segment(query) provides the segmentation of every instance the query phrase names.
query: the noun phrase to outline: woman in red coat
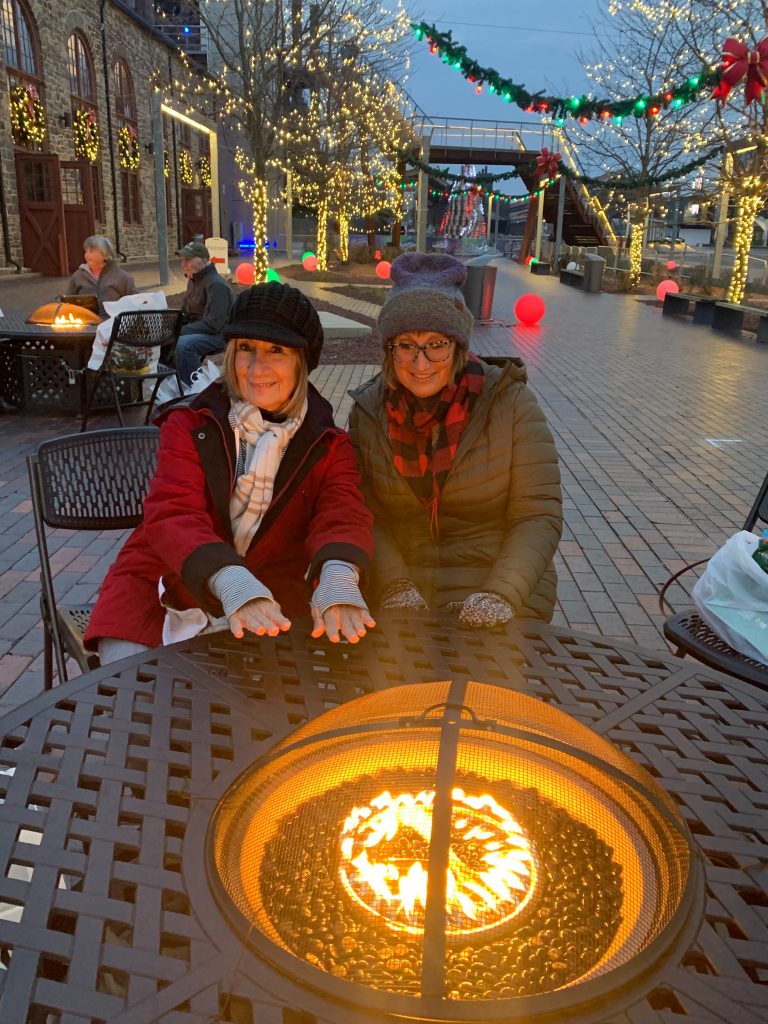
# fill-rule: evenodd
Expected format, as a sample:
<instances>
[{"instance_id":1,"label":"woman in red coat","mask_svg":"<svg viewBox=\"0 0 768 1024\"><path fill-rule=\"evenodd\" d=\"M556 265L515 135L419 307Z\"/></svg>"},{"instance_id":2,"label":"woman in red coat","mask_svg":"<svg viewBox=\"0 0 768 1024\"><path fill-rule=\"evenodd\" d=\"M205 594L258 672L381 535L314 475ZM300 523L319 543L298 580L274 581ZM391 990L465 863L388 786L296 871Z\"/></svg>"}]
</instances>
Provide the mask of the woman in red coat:
<instances>
[{"instance_id":1,"label":"woman in red coat","mask_svg":"<svg viewBox=\"0 0 768 1024\"><path fill-rule=\"evenodd\" d=\"M249 288L234 303L224 335L228 340L222 380L160 412L161 433L157 469L144 505L144 522L130 536L104 581L84 641L106 663L150 647L176 642L204 631L229 628L239 638L247 631L274 636L290 628L291 618L312 612L315 637L326 633L331 641L357 641L374 622L360 593L359 580L372 553L371 515L363 504L353 450L348 435L333 425L331 406L308 381L308 373L317 365L324 337L316 309L299 290L274 282Z\"/></svg>"}]
</instances>

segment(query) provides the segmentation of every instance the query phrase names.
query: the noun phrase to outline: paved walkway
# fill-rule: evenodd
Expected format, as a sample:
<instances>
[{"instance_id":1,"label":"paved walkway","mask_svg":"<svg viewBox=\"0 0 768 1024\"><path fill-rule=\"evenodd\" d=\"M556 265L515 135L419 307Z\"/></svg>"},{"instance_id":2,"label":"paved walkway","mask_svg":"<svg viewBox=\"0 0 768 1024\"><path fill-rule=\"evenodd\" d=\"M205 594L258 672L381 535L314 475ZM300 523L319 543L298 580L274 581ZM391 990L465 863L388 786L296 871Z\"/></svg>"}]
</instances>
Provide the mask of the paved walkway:
<instances>
[{"instance_id":1,"label":"paved walkway","mask_svg":"<svg viewBox=\"0 0 768 1024\"><path fill-rule=\"evenodd\" d=\"M629 638L650 649L663 650L655 593L669 572L696 558L708 555L740 526L767 468L768 430L763 419L768 350L748 340L733 340L686 322L661 317L660 311L632 298L608 295L586 295L499 259L494 315L497 322L476 327L474 347L481 353L521 355L555 434L563 472L566 526L558 557L560 581L557 622L614 638ZM0 423L0 710L29 697L41 687L41 631L38 611L37 561L24 458L42 439L77 430L76 420L62 417L5 416ZM75 534L53 538L58 591L71 601L91 601L116 548L114 535ZM349 405L346 389L371 375L374 366L320 366L312 379L333 403L338 423L346 422ZM538 291L547 303L547 314L538 328L514 326L514 301L525 291ZM334 293L333 301L353 313L356 300ZM112 417L99 416L92 427L112 425Z\"/></svg>"}]
</instances>

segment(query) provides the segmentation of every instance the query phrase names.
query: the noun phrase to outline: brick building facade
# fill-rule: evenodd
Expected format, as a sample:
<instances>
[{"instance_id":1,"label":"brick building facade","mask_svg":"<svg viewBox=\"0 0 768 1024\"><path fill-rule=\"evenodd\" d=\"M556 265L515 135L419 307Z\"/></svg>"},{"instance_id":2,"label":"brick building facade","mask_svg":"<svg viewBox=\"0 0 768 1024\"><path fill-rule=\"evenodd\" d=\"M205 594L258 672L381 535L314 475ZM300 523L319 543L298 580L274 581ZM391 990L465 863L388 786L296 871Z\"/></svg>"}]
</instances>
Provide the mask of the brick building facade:
<instances>
[{"instance_id":1,"label":"brick building facade","mask_svg":"<svg viewBox=\"0 0 768 1024\"><path fill-rule=\"evenodd\" d=\"M66 4L52 0L0 0L2 83L0 101L0 267L22 266L58 277L70 272L82 259L82 239L92 233L105 234L126 258L157 257L157 226L150 98L155 82L166 92L183 71L174 45L148 23L142 0L74 0ZM211 224L210 138L190 125L164 114L163 121L167 241L169 254L195 234L219 234L220 226Z\"/></svg>"}]
</instances>

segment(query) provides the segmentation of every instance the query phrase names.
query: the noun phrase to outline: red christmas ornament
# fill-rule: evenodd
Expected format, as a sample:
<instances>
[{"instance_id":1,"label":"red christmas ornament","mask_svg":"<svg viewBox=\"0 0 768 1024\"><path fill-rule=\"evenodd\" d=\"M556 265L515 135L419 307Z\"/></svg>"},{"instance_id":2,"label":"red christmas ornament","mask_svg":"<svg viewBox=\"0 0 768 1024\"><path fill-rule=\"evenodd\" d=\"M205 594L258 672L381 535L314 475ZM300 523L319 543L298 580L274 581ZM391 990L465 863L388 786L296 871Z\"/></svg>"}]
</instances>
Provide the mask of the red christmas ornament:
<instances>
[{"instance_id":1,"label":"red christmas ornament","mask_svg":"<svg viewBox=\"0 0 768 1024\"><path fill-rule=\"evenodd\" d=\"M534 258L532 255L528 255L525 259L525 265L528 266L532 262Z\"/></svg>"},{"instance_id":2,"label":"red christmas ornament","mask_svg":"<svg viewBox=\"0 0 768 1024\"><path fill-rule=\"evenodd\" d=\"M316 270L318 264L317 257L313 255L308 255L303 258L302 263L303 268L308 272L312 272Z\"/></svg>"},{"instance_id":3,"label":"red christmas ornament","mask_svg":"<svg viewBox=\"0 0 768 1024\"><path fill-rule=\"evenodd\" d=\"M381 279L385 280L390 278L391 263L383 260L376 265L376 275Z\"/></svg>"},{"instance_id":4,"label":"red christmas ornament","mask_svg":"<svg viewBox=\"0 0 768 1024\"><path fill-rule=\"evenodd\" d=\"M558 172L558 166L562 158L560 152L551 153L547 147L542 147L540 154L536 157L535 168L538 179L547 178L553 178Z\"/></svg>"},{"instance_id":5,"label":"red christmas ornament","mask_svg":"<svg viewBox=\"0 0 768 1024\"><path fill-rule=\"evenodd\" d=\"M670 270L674 270L677 266L676 261L672 260L670 260L666 262L666 269Z\"/></svg>"},{"instance_id":6,"label":"red christmas ornament","mask_svg":"<svg viewBox=\"0 0 768 1024\"><path fill-rule=\"evenodd\" d=\"M659 300L663 302L665 295L669 293L678 293L680 289L678 283L669 279L661 281L656 290L656 295Z\"/></svg>"},{"instance_id":7,"label":"red christmas ornament","mask_svg":"<svg viewBox=\"0 0 768 1024\"><path fill-rule=\"evenodd\" d=\"M763 90L768 84L768 37L764 37L751 52L746 44L734 38L727 39L722 52L722 78L714 93L715 98L725 101L733 87L746 79L745 88L745 104L761 101Z\"/></svg>"},{"instance_id":8,"label":"red christmas ornament","mask_svg":"<svg viewBox=\"0 0 768 1024\"><path fill-rule=\"evenodd\" d=\"M544 301L538 294L532 293L527 293L520 297L515 304L514 309L515 315L520 322L526 325L531 326L536 324L545 316L546 309Z\"/></svg>"},{"instance_id":9,"label":"red christmas ornament","mask_svg":"<svg viewBox=\"0 0 768 1024\"><path fill-rule=\"evenodd\" d=\"M245 262L238 265L236 269L235 274L237 281L244 286L248 286L253 284L255 277L255 269L252 263Z\"/></svg>"}]
</instances>

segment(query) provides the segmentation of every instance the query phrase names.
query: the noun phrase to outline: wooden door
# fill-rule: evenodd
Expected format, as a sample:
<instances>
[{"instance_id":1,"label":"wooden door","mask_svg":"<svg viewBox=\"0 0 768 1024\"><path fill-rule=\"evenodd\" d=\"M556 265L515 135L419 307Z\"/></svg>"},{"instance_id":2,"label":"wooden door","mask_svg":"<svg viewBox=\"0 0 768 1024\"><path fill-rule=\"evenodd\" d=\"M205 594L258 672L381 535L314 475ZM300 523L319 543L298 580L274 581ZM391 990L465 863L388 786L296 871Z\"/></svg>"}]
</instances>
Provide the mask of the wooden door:
<instances>
[{"instance_id":1,"label":"wooden door","mask_svg":"<svg viewBox=\"0 0 768 1024\"><path fill-rule=\"evenodd\" d=\"M197 188L181 187L181 209L182 237L184 245L196 235L200 235L204 238L211 236L211 215L210 192L205 188Z\"/></svg>"},{"instance_id":2,"label":"wooden door","mask_svg":"<svg viewBox=\"0 0 768 1024\"><path fill-rule=\"evenodd\" d=\"M21 227L23 259L24 265L35 271L47 276L65 276L67 272L66 235L62 200L59 161L58 155L17 151L15 155L18 197Z\"/></svg>"},{"instance_id":3,"label":"wooden door","mask_svg":"<svg viewBox=\"0 0 768 1024\"><path fill-rule=\"evenodd\" d=\"M95 210L91 164L85 159L71 161L60 161L63 207L67 248L67 269L71 273L81 264L83 257L82 241L95 233Z\"/></svg>"}]
</instances>

